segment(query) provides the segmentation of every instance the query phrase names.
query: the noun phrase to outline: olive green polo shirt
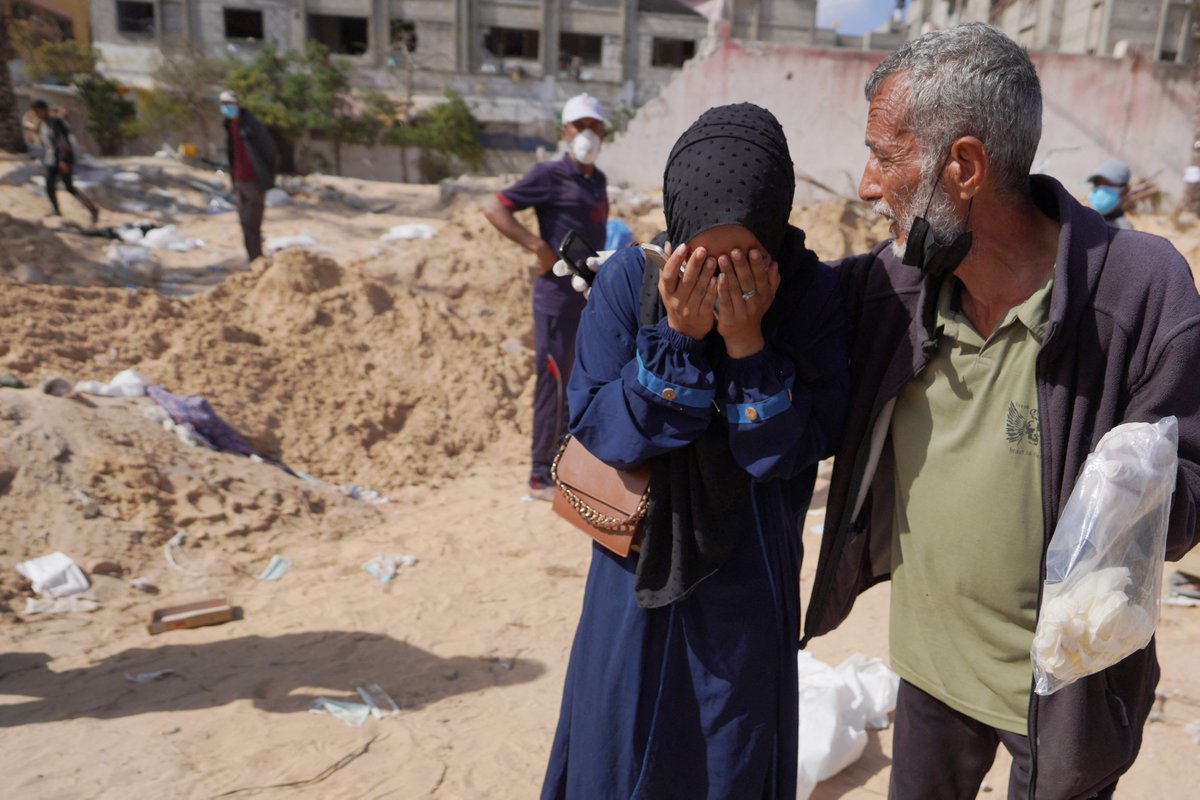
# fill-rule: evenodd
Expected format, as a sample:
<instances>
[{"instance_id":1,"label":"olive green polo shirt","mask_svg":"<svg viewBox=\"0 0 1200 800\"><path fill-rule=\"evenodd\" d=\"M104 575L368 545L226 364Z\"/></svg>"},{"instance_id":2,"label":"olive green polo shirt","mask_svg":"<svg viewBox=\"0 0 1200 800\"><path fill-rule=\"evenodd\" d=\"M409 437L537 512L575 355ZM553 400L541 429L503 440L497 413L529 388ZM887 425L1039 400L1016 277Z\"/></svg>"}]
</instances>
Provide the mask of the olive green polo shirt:
<instances>
[{"instance_id":1,"label":"olive green polo shirt","mask_svg":"<svg viewBox=\"0 0 1200 800\"><path fill-rule=\"evenodd\" d=\"M1031 679L1030 648L1035 628L1040 559L1043 545L1040 436L1035 366L1048 320L1053 273L1044 286L1020 305L1010 310L985 341L958 308L959 280L948 279L939 298L936 324L944 328L937 351L926 369L904 388L896 400L891 436L896 469L896 503L893 545L890 641L893 668L904 679L962 713L995 728L1025 735Z\"/></svg>"}]
</instances>

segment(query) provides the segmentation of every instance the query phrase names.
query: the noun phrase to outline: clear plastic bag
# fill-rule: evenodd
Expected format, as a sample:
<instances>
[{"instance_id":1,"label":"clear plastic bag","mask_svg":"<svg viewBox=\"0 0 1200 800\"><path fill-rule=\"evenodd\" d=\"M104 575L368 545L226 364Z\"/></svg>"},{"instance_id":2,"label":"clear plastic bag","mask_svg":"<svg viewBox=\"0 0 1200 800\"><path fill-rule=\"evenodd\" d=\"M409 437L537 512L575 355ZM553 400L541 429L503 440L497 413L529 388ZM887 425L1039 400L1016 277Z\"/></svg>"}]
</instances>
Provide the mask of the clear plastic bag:
<instances>
[{"instance_id":1,"label":"clear plastic bag","mask_svg":"<svg viewBox=\"0 0 1200 800\"><path fill-rule=\"evenodd\" d=\"M1047 553L1047 568L1040 613L1031 653L1037 694L1046 695L1114 664L1148 645L1158 621L1168 519L1177 470L1178 431L1176 417L1165 417L1157 423L1125 423L1106 433L1088 458L1054 532Z\"/></svg>"}]
</instances>

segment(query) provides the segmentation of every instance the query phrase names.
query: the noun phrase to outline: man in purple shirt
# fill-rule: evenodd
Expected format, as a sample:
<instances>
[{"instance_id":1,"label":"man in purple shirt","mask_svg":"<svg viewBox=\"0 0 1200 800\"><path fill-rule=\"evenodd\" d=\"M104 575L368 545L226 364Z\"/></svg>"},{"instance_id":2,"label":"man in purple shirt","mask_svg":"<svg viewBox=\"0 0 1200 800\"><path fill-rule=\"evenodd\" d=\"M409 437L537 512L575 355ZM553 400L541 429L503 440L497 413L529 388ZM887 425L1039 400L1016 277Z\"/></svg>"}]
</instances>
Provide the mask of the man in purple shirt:
<instances>
[{"instance_id":1,"label":"man in purple shirt","mask_svg":"<svg viewBox=\"0 0 1200 800\"><path fill-rule=\"evenodd\" d=\"M566 426L565 389L574 360L576 331L586 299L572 288L570 277L556 277L551 270L558 259L557 250L569 231L574 231L597 252L605 245L608 210L605 175L593 166L605 134L605 119L599 102L585 93L569 99L563 109L561 135L568 152L560 159L536 164L520 181L484 201L482 209L488 220L505 236L531 252L537 260L533 299L537 375L534 402L532 461L529 483L531 495L540 499L553 499L549 468ZM514 212L534 207L540 230L536 235L515 219Z\"/></svg>"}]
</instances>

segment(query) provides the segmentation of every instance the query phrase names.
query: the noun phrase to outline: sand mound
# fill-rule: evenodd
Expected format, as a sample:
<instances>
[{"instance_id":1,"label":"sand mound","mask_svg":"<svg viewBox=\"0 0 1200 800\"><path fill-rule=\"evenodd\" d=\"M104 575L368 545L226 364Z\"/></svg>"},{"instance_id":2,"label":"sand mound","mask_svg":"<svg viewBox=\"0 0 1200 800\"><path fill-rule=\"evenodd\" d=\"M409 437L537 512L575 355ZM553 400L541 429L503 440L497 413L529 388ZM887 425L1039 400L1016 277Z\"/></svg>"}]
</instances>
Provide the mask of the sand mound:
<instances>
[{"instance_id":1,"label":"sand mound","mask_svg":"<svg viewBox=\"0 0 1200 800\"><path fill-rule=\"evenodd\" d=\"M270 544L300 534L334 540L380 520L375 507L345 497L335 489L292 477L275 467L238 456L187 446L144 415L149 400L63 399L27 390L0 389L0 515L5 521L4 568L0 568L0 602L12 599L17 574L10 568L20 559L61 549L85 568L96 560L112 560L133 576L153 562L162 567L159 548L178 531L222 554L204 569L212 575L237 569L240 561L255 561Z\"/></svg>"},{"instance_id":2,"label":"sand mound","mask_svg":"<svg viewBox=\"0 0 1200 800\"><path fill-rule=\"evenodd\" d=\"M329 481L388 489L458 475L470 461L460 458L527 428L530 354L511 336L527 329L528 273L504 262L478 222L461 229L451 222L436 241L398 247L371 261L372 274L305 251L286 251L204 294L183 301L144 291L7 284L0 296L0 366L32 382L54 372L72 379L106 378L128 366L175 391L202 394L264 453Z\"/></svg>"},{"instance_id":3,"label":"sand mound","mask_svg":"<svg viewBox=\"0 0 1200 800\"><path fill-rule=\"evenodd\" d=\"M87 260L73 251L54 233L35 223L15 218L9 214L0 212L0 241L4 242L0 250L0 276L18 281L78 285L88 285L102 280L103 266Z\"/></svg>"}]
</instances>

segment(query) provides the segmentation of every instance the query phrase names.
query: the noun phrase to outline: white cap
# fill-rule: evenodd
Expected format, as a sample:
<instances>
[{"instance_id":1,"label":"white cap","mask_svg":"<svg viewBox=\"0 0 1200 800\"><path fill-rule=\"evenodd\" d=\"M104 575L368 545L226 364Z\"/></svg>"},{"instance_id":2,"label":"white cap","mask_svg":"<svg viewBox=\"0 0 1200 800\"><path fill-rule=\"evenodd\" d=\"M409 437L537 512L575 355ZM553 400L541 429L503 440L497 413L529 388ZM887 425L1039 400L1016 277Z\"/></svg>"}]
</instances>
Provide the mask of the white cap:
<instances>
[{"instance_id":1,"label":"white cap","mask_svg":"<svg viewBox=\"0 0 1200 800\"><path fill-rule=\"evenodd\" d=\"M219 103L231 103L236 104L238 101L236 93L230 90L225 90L220 93L219 98Z\"/></svg>"},{"instance_id":2,"label":"white cap","mask_svg":"<svg viewBox=\"0 0 1200 800\"><path fill-rule=\"evenodd\" d=\"M584 93L570 98L563 107L562 116L562 124L568 124L581 119L590 118L596 119L602 122L606 121L600 102L588 94Z\"/></svg>"}]
</instances>

